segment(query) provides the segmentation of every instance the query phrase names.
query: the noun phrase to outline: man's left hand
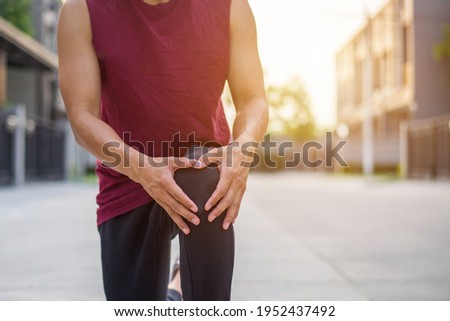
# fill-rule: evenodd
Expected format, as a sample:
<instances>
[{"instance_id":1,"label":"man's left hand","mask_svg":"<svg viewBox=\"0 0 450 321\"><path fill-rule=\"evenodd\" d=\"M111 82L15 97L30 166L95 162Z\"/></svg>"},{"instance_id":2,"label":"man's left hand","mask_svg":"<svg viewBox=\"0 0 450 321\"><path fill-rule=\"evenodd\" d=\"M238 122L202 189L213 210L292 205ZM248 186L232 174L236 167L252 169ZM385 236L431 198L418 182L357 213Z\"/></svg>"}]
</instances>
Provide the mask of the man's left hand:
<instances>
[{"instance_id":1,"label":"man's left hand","mask_svg":"<svg viewBox=\"0 0 450 321\"><path fill-rule=\"evenodd\" d=\"M234 143L223 147L211 149L208 153L202 156L196 166L198 168L203 168L213 163L217 164L220 174L220 179L215 191L205 205L205 211L212 210L207 219L211 222L222 214L227 212L222 225L224 230L228 229L231 223L235 223L246 188L247 180L249 172L253 159L254 151L252 147L246 148L235 141Z\"/></svg>"}]
</instances>

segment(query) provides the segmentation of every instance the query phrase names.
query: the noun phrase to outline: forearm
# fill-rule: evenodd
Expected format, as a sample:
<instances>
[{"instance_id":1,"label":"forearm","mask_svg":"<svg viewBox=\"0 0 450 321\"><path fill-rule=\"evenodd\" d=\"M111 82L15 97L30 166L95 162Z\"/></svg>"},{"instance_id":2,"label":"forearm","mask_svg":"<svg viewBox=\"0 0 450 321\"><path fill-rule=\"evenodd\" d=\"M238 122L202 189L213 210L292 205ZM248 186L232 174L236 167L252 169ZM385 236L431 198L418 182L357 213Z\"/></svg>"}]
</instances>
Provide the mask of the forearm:
<instances>
[{"instance_id":1,"label":"forearm","mask_svg":"<svg viewBox=\"0 0 450 321\"><path fill-rule=\"evenodd\" d=\"M234 140L242 144L249 142L260 142L263 138L268 126L268 104L265 98L255 97L239 108L236 117L233 127L233 136Z\"/></svg>"},{"instance_id":2,"label":"forearm","mask_svg":"<svg viewBox=\"0 0 450 321\"><path fill-rule=\"evenodd\" d=\"M219 162L221 169L221 177L219 182L215 191L205 205L206 211L212 210L208 217L210 223L224 212L227 213L222 225L225 230L229 229L230 224L236 220L240 205L245 191L246 183L250 168L247 164L252 164L253 160L253 154L257 147L255 143L259 143L262 139L267 129L268 121L268 104L262 93L261 95L255 95L254 98L246 100L246 103L241 103L245 100L237 100L236 105L237 113L233 128L233 136L234 140L238 145L230 145L221 150L223 154L215 157L212 151L212 157L208 157L205 163L214 162Z\"/></svg>"},{"instance_id":3,"label":"forearm","mask_svg":"<svg viewBox=\"0 0 450 321\"><path fill-rule=\"evenodd\" d=\"M94 114L87 111L83 112L78 111L72 118L69 111L69 118L78 143L98 158L118 172L124 174L137 183L141 184L144 189L159 205L163 207L168 214L185 234L189 234L190 230L185 220L187 220L196 226L200 223L199 219L194 213L198 211L196 204L187 196L175 182L173 178L176 169L192 167L191 162L182 159L166 158L167 162L167 166L154 166L150 163L141 163L147 156L128 146L111 127L100 119ZM110 165L114 162L114 166Z\"/></svg>"},{"instance_id":4,"label":"forearm","mask_svg":"<svg viewBox=\"0 0 450 321\"><path fill-rule=\"evenodd\" d=\"M113 169L120 173L125 175L134 181L138 182L138 172L140 153L136 150L127 146L115 131L106 123L94 115L88 112L78 112L76 116L69 118L77 143L92 154L98 159L106 163L114 164Z\"/></svg>"}]
</instances>

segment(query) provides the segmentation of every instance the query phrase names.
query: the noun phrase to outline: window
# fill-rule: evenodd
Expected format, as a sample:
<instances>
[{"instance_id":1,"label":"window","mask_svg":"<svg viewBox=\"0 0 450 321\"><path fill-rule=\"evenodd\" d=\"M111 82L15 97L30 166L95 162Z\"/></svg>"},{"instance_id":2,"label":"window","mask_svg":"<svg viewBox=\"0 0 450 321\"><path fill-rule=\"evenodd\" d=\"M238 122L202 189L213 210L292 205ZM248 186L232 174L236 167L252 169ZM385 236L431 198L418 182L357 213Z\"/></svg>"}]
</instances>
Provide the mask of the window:
<instances>
[{"instance_id":1,"label":"window","mask_svg":"<svg viewBox=\"0 0 450 321\"><path fill-rule=\"evenodd\" d=\"M363 97L363 71L364 73L363 63L360 61L356 61L355 64L355 102L357 105L362 103Z\"/></svg>"},{"instance_id":2,"label":"window","mask_svg":"<svg viewBox=\"0 0 450 321\"><path fill-rule=\"evenodd\" d=\"M407 63L409 60L409 56L408 52L409 50L408 46L409 42L408 40L409 28L408 26L403 26L402 29L402 34L403 52L403 63Z\"/></svg>"},{"instance_id":3,"label":"window","mask_svg":"<svg viewBox=\"0 0 450 321\"><path fill-rule=\"evenodd\" d=\"M381 58L379 57L375 57L373 61L372 74L373 72L373 89L375 90L379 90L381 87Z\"/></svg>"}]
</instances>

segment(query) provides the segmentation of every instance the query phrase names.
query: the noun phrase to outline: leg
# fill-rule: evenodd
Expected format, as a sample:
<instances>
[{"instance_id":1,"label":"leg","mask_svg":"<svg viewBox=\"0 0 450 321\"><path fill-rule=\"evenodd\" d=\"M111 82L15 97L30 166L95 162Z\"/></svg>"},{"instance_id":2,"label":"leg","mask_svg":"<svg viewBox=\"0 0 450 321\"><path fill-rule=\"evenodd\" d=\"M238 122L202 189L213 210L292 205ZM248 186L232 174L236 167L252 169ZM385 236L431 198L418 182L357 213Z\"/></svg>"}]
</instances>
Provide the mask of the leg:
<instances>
[{"instance_id":1,"label":"leg","mask_svg":"<svg viewBox=\"0 0 450 321\"><path fill-rule=\"evenodd\" d=\"M166 300L167 294L167 283L169 278L170 252L170 245L173 234L177 232L173 222L163 209L156 202L151 202L128 213L106 222L99 227L101 242L102 261L104 288L107 300L117 301Z\"/></svg>"},{"instance_id":2,"label":"leg","mask_svg":"<svg viewBox=\"0 0 450 321\"><path fill-rule=\"evenodd\" d=\"M181 277L180 276L180 263L179 254L178 256L174 263L172 267L172 274L170 283L168 285L168 290L167 301L182 301Z\"/></svg>"},{"instance_id":3,"label":"leg","mask_svg":"<svg viewBox=\"0 0 450 321\"><path fill-rule=\"evenodd\" d=\"M212 194L216 187L219 179L219 170L215 167L209 167L201 170L193 169L182 169L177 171L175 175L176 182L195 203L199 209L198 215L201 221L200 226L195 226L188 222L191 230L190 235L179 234L180 244L181 282L184 300L230 300L232 278L234 263L234 231L232 226L226 231L222 229L224 214L211 223L206 219L209 213L204 210L205 203Z\"/></svg>"}]
</instances>

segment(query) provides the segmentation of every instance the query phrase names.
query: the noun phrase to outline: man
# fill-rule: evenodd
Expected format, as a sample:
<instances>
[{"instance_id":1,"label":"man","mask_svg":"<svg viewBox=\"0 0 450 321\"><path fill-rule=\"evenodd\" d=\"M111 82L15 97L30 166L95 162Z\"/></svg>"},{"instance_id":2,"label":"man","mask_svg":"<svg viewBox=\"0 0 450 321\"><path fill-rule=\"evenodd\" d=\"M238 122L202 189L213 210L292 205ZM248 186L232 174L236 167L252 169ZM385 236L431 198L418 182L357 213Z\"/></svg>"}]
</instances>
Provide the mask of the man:
<instances>
[{"instance_id":1,"label":"man","mask_svg":"<svg viewBox=\"0 0 450 321\"><path fill-rule=\"evenodd\" d=\"M98 158L99 184L97 221L101 240L103 279L107 300L165 300L169 275L170 240L180 230L181 284L184 300L229 300L234 256L234 239L233 228L244 193L249 169L249 157L242 147L261 140L267 126L268 108L265 96L262 70L258 53L254 18L246 0L70 0L65 2L61 12L58 36L60 67L60 85L73 131L78 143ZM237 113L233 128L232 143L220 98L225 81L229 82Z\"/></svg>"}]
</instances>

